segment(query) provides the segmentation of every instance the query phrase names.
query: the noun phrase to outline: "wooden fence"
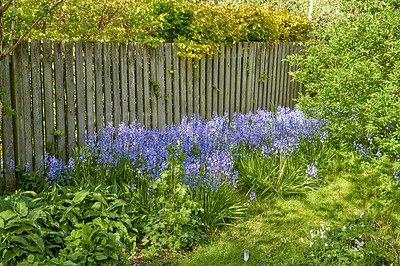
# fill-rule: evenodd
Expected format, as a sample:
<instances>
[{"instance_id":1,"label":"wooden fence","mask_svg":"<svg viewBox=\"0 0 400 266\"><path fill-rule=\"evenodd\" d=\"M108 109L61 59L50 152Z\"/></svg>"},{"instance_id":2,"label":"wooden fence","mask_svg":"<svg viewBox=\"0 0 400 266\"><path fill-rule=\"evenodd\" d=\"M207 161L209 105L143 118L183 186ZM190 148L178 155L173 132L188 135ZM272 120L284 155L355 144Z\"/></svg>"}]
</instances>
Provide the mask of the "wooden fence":
<instances>
[{"instance_id":1,"label":"wooden fence","mask_svg":"<svg viewBox=\"0 0 400 266\"><path fill-rule=\"evenodd\" d=\"M302 85L296 82L292 82L288 72L295 69L283 60L287 55L300 52L300 44L292 43L280 43L270 46L266 43L242 43L221 45L218 53L197 60L177 56L177 45L168 43L152 48L145 44L135 43L66 42L45 40L26 40L9 56L0 62L0 85L8 92L1 97L18 113L14 116L8 115L4 116L2 127L3 162L13 160L14 164L23 165L29 163L33 169L39 169L43 154L57 150L61 152L61 157L64 161L71 156L76 145L83 145L85 133L101 130L110 123L117 126L123 121L127 123L140 122L148 128L163 128L167 125L180 122L184 116L196 115L207 119L211 118L213 111L219 114L239 112L245 113L260 108L271 108L278 105L293 107L293 100L302 89ZM13 173L6 171L7 187L11 188L15 187Z\"/></svg>"}]
</instances>

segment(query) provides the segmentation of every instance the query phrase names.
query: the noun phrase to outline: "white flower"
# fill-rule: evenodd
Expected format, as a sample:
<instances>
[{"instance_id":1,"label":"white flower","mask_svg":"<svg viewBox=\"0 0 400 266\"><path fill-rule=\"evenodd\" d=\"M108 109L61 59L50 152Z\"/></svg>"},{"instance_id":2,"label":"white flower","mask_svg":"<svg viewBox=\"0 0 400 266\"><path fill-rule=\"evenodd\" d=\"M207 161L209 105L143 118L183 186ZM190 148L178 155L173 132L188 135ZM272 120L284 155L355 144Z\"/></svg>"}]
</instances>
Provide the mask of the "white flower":
<instances>
[{"instance_id":1,"label":"white flower","mask_svg":"<svg viewBox=\"0 0 400 266\"><path fill-rule=\"evenodd\" d=\"M325 243L325 247L328 247L328 243Z\"/></svg>"},{"instance_id":2,"label":"white flower","mask_svg":"<svg viewBox=\"0 0 400 266\"><path fill-rule=\"evenodd\" d=\"M300 242L304 242L303 238L299 239L302 241Z\"/></svg>"},{"instance_id":3,"label":"white flower","mask_svg":"<svg viewBox=\"0 0 400 266\"><path fill-rule=\"evenodd\" d=\"M310 247L312 247L314 243L315 242L310 242Z\"/></svg>"},{"instance_id":4,"label":"white flower","mask_svg":"<svg viewBox=\"0 0 400 266\"><path fill-rule=\"evenodd\" d=\"M346 225L345 227L344 225L342 229L343 231L347 229Z\"/></svg>"},{"instance_id":5,"label":"white flower","mask_svg":"<svg viewBox=\"0 0 400 266\"><path fill-rule=\"evenodd\" d=\"M362 218L364 214L365 213L361 213L360 218Z\"/></svg>"}]
</instances>

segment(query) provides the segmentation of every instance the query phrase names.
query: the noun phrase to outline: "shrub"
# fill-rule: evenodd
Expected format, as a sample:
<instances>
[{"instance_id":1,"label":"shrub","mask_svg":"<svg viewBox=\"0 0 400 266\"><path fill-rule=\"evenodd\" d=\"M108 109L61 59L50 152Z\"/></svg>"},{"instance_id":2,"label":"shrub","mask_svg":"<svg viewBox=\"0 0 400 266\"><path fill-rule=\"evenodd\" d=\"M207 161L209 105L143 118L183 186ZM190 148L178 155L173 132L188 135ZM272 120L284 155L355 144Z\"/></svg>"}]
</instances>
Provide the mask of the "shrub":
<instances>
[{"instance_id":1,"label":"shrub","mask_svg":"<svg viewBox=\"0 0 400 266\"><path fill-rule=\"evenodd\" d=\"M136 1L131 0L107 1L92 0L94 1L74 1L66 2L32 31L30 38L94 41L135 42L157 43L164 42L180 42L180 53L187 56L199 56L205 53L211 53L223 42L258 41L272 43L278 41L298 41L307 39L307 35L313 24L305 18L274 10L266 6L250 4L225 4L217 5L211 2L198 2L179 0ZM40 0L40 4L32 0L18 1L16 21L19 26L13 37L21 35L23 31L48 5L45 0ZM6 12L5 17L5 29L11 29L12 12ZM5 37L11 33L6 31Z\"/></svg>"},{"instance_id":2,"label":"shrub","mask_svg":"<svg viewBox=\"0 0 400 266\"><path fill-rule=\"evenodd\" d=\"M352 12L341 18L338 23L316 33L317 39L304 45L303 54L298 54L291 57L291 62L299 66L299 70L292 74L295 79L304 83L307 92L299 98L299 108L309 114L328 119L331 123L331 135L337 144L344 144L349 150L354 150L354 146L363 153L367 152L371 155L379 157L382 153L386 153L394 160L399 157L400 143L400 121L399 117L400 101L399 77L400 57L400 10L372 1L376 4L365 4L355 5L356 1L349 1L345 4L351 4ZM396 170L400 168L397 162Z\"/></svg>"}]
</instances>

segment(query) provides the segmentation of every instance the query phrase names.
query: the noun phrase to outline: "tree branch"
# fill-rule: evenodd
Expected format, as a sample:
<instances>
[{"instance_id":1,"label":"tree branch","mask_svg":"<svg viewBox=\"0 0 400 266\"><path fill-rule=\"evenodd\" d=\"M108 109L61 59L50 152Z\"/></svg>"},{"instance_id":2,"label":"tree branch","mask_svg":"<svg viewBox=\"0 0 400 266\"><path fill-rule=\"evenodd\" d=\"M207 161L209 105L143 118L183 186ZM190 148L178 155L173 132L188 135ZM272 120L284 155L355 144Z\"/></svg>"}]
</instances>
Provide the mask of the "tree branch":
<instances>
[{"instance_id":1,"label":"tree branch","mask_svg":"<svg viewBox=\"0 0 400 266\"><path fill-rule=\"evenodd\" d=\"M6 2L6 4L2 7L0 7L0 15L2 14L8 9L11 4L13 0L8 0L8 2Z\"/></svg>"},{"instance_id":2,"label":"tree branch","mask_svg":"<svg viewBox=\"0 0 400 266\"><path fill-rule=\"evenodd\" d=\"M42 19L60 4L63 2L64 2L64 0L60 0L54 4L49 10L35 21L29 28L18 40L11 48L7 48L4 52L0 54L0 61L9 54L15 50L15 49L19 44L25 37Z\"/></svg>"}]
</instances>

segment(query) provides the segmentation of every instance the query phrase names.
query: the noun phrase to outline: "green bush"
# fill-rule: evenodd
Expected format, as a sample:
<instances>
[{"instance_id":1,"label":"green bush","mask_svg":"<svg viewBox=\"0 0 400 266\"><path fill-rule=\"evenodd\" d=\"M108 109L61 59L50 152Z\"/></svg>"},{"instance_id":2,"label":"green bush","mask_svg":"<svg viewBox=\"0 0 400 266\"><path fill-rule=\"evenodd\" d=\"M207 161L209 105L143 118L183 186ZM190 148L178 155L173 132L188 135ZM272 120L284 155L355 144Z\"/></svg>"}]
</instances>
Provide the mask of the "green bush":
<instances>
[{"instance_id":1,"label":"green bush","mask_svg":"<svg viewBox=\"0 0 400 266\"><path fill-rule=\"evenodd\" d=\"M267 42L288 41L299 41L307 39L307 35L313 24L305 18L274 10L266 6L250 4L225 4L217 5L212 2L198 2L179 0L136 1L131 0L107 1L94 0L89 2L73 0L65 3L54 12L43 20L30 34L30 38L93 41L136 42L156 43L165 42L176 42L181 43L180 48L181 53L188 56L198 56L203 53L210 53L222 42L257 41ZM18 2L16 21L18 26L13 37L19 37L23 32L49 5L44 1L24 0ZM12 12L8 11L5 15L5 37L9 37L11 26Z\"/></svg>"},{"instance_id":2,"label":"green bush","mask_svg":"<svg viewBox=\"0 0 400 266\"><path fill-rule=\"evenodd\" d=\"M347 11L351 10L338 23L316 33L317 39L304 45L303 54L294 55L289 60L300 67L293 75L295 79L304 83L307 92L299 98L299 108L311 114L328 119L331 123L331 135L337 144L343 144L349 149L355 149L365 157L379 158L382 153L386 153L394 159L400 158L400 120L399 116L400 104L400 10L375 2L371 4L364 2L357 4L357 1L345 1Z\"/></svg>"}]
</instances>

